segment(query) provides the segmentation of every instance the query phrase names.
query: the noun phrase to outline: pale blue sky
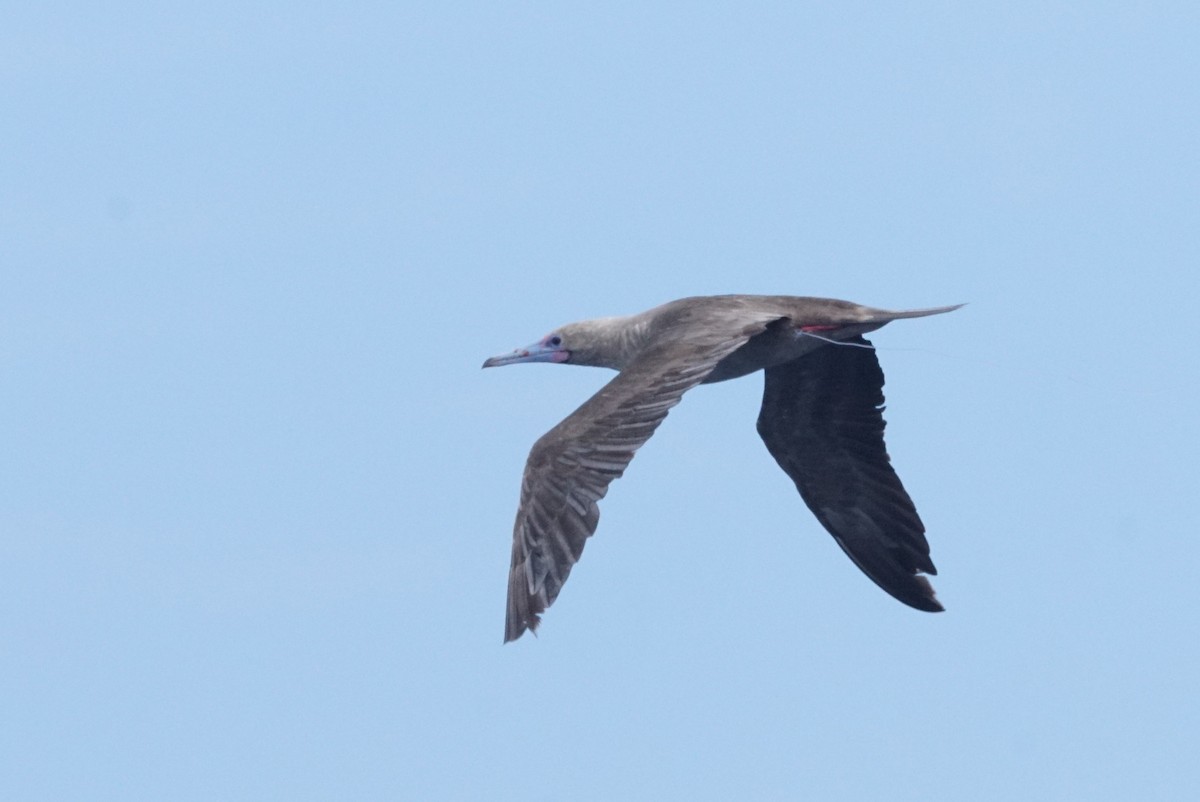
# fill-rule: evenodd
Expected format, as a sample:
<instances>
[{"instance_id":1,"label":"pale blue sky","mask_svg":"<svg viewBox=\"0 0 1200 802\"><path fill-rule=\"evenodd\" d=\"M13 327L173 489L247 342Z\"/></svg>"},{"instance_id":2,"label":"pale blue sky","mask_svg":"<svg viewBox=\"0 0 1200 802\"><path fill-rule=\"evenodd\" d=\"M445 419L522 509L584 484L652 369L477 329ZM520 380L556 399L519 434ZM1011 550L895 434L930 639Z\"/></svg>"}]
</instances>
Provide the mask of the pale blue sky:
<instances>
[{"instance_id":1,"label":"pale blue sky","mask_svg":"<svg viewBox=\"0 0 1200 802\"><path fill-rule=\"evenodd\" d=\"M1199 622L1195 312L1200 301L1200 14L1195 3L645 4L208 3L67 2L5 10L0 41L0 798L7 800L1179 799L1200 784ZM501 647L511 529L522 465L532 442L609 378L603 371L533 365L481 372L480 362L573 319L638 311L678 296L724 292L822 295L896 308L970 302L951 316L895 323L874 336L887 378L889 450L929 529L944 615L918 614L875 589L819 527L754 433L760 378L701 388L684 400L605 499L600 529L536 637Z\"/></svg>"}]
</instances>

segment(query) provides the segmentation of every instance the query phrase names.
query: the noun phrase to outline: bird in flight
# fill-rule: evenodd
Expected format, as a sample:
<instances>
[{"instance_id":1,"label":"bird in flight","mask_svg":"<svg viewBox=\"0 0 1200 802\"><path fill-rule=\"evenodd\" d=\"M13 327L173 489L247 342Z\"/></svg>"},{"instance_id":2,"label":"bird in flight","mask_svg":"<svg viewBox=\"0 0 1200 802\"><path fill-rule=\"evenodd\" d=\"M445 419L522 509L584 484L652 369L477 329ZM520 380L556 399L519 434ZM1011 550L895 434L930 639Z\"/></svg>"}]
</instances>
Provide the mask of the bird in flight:
<instances>
[{"instance_id":1,"label":"bird in flight","mask_svg":"<svg viewBox=\"0 0 1200 802\"><path fill-rule=\"evenodd\" d=\"M902 603L930 613L944 610L926 576L936 574L922 521L891 465L883 437L883 376L873 346L862 336L894 320L946 313L962 305L903 311L882 310L840 300L791 296L722 295L679 299L635 315L587 320L562 326L531 345L485 361L483 367L538 362L607 367L620 373L534 444L524 471L514 531L508 587L505 643L537 628L542 613L554 602L599 520L598 502L686 391L698 385L728 380L763 370L766 384L756 428L772 456L794 482L804 502L849 557L875 583Z\"/></svg>"}]
</instances>

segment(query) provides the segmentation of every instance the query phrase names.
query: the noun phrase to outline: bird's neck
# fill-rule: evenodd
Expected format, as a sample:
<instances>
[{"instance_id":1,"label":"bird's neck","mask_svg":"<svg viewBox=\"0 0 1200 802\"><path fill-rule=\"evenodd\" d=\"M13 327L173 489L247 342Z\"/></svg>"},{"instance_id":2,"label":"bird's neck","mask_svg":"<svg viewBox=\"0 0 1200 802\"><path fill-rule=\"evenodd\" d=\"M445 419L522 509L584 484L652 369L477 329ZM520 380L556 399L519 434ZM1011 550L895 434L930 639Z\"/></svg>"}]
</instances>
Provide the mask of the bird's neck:
<instances>
[{"instance_id":1,"label":"bird's neck","mask_svg":"<svg viewBox=\"0 0 1200 802\"><path fill-rule=\"evenodd\" d=\"M624 369L644 347L649 337L649 322L644 315L625 316L594 319L587 322L589 346L586 353L579 355L580 359L571 360L579 364L611 368L619 371Z\"/></svg>"}]
</instances>

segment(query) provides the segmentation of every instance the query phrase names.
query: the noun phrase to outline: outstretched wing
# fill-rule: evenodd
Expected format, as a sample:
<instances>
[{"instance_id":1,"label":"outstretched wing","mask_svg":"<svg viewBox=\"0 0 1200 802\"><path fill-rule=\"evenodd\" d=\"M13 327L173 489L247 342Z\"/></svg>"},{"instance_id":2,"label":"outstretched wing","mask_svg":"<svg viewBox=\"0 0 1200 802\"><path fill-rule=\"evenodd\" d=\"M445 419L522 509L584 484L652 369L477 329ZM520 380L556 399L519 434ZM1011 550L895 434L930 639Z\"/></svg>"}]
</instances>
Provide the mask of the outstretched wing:
<instances>
[{"instance_id":1,"label":"outstretched wing","mask_svg":"<svg viewBox=\"0 0 1200 802\"><path fill-rule=\"evenodd\" d=\"M598 501L606 494L610 482L621 476L637 449L645 443L686 391L700 383L719 361L766 327L751 323L731 337L714 330L682 340L672 340L646 348L629 366L535 444L526 463L515 526L508 589L505 641L510 641L537 627L541 613L553 603L599 521Z\"/></svg>"},{"instance_id":2,"label":"outstretched wing","mask_svg":"<svg viewBox=\"0 0 1200 802\"><path fill-rule=\"evenodd\" d=\"M851 345L828 345L796 360L767 369L762 407L757 427L769 451L794 482L803 500L854 563L884 590L907 605L929 612L944 610L924 574L936 575L923 525L910 498L891 465L884 442L883 391L884 378L873 347L859 335L843 341Z\"/></svg>"}]
</instances>

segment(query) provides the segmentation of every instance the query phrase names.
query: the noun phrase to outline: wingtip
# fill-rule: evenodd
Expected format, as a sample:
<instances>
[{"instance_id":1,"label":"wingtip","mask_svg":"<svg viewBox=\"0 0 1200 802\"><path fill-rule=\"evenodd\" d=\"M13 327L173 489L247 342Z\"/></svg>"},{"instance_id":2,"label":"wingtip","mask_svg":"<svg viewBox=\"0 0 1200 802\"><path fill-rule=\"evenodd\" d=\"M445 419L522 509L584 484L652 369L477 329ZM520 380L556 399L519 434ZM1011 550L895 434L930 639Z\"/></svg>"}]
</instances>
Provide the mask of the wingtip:
<instances>
[{"instance_id":1,"label":"wingtip","mask_svg":"<svg viewBox=\"0 0 1200 802\"><path fill-rule=\"evenodd\" d=\"M511 620L506 621L506 628L504 640L505 644L518 640L526 631L531 632L536 638L537 634L537 630L541 620L539 614L532 614L528 620L520 620L515 622Z\"/></svg>"},{"instance_id":2,"label":"wingtip","mask_svg":"<svg viewBox=\"0 0 1200 802\"><path fill-rule=\"evenodd\" d=\"M932 613L940 613L945 612L945 607L936 599L930 599L929 602L928 607L924 608L920 608L922 611Z\"/></svg>"},{"instance_id":3,"label":"wingtip","mask_svg":"<svg viewBox=\"0 0 1200 802\"><path fill-rule=\"evenodd\" d=\"M945 608L936 596L936 592L927 577L921 574L915 574L913 578L918 590L918 594L905 597L896 596L901 601L918 610L931 613L944 612Z\"/></svg>"}]
</instances>

